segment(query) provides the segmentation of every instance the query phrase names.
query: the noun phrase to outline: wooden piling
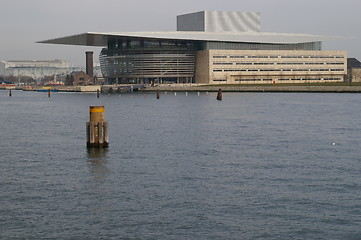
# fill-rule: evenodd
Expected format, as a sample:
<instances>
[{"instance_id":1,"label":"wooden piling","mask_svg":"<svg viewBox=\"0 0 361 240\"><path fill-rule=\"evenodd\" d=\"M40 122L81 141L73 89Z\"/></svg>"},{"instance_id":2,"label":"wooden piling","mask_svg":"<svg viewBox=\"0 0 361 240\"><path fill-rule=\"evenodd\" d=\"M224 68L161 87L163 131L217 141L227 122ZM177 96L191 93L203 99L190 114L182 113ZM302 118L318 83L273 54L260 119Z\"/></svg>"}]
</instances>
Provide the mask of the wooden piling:
<instances>
[{"instance_id":1,"label":"wooden piling","mask_svg":"<svg viewBox=\"0 0 361 240\"><path fill-rule=\"evenodd\" d=\"M222 89L219 89L218 92L217 96L217 100L222 100Z\"/></svg>"},{"instance_id":2,"label":"wooden piling","mask_svg":"<svg viewBox=\"0 0 361 240\"><path fill-rule=\"evenodd\" d=\"M98 88L97 90L97 98L101 97L100 96L100 92Z\"/></svg>"},{"instance_id":3,"label":"wooden piling","mask_svg":"<svg viewBox=\"0 0 361 240\"><path fill-rule=\"evenodd\" d=\"M90 148L108 148L108 126L107 122L104 121L104 106L90 106L90 121L86 123L86 129L87 147Z\"/></svg>"},{"instance_id":4,"label":"wooden piling","mask_svg":"<svg viewBox=\"0 0 361 240\"><path fill-rule=\"evenodd\" d=\"M9 97L13 96L12 95L12 91L13 90L9 89Z\"/></svg>"},{"instance_id":5,"label":"wooden piling","mask_svg":"<svg viewBox=\"0 0 361 240\"><path fill-rule=\"evenodd\" d=\"M156 98L159 99L160 99L160 94L158 89L157 91Z\"/></svg>"},{"instance_id":6,"label":"wooden piling","mask_svg":"<svg viewBox=\"0 0 361 240\"><path fill-rule=\"evenodd\" d=\"M50 97L50 94L51 90L49 88L48 90L48 97Z\"/></svg>"}]
</instances>

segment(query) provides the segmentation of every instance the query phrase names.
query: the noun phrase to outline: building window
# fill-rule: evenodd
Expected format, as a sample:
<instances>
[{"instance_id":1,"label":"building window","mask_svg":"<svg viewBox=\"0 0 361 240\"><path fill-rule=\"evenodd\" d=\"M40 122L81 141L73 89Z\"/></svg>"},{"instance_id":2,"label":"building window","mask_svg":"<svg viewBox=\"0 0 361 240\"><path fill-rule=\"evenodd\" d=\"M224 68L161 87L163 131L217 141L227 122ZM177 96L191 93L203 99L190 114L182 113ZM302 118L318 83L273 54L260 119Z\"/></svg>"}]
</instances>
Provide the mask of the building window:
<instances>
[{"instance_id":1,"label":"building window","mask_svg":"<svg viewBox=\"0 0 361 240\"><path fill-rule=\"evenodd\" d=\"M254 63L254 65L274 65L274 63L269 62L267 63Z\"/></svg>"},{"instance_id":2,"label":"building window","mask_svg":"<svg viewBox=\"0 0 361 240\"><path fill-rule=\"evenodd\" d=\"M236 65L251 65L254 63L248 62L240 62L236 63Z\"/></svg>"},{"instance_id":3,"label":"building window","mask_svg":"<svg viewBox=\"0 0 361 240\"><path fill-rule=\"evenodd\" d=\"M233 65L233 63L227 62L214 62L213 65Z\"/></svg>"}]
</instances>

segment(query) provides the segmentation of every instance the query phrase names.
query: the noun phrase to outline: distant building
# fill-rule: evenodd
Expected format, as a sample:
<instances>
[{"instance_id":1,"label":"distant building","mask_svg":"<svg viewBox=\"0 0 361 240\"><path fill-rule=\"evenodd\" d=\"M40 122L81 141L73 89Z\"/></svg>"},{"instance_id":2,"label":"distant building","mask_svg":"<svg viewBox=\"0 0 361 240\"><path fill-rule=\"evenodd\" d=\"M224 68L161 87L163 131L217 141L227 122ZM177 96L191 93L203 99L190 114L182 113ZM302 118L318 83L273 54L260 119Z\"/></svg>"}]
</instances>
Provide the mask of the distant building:
<instances>
[{"instance_id":1,"label":"distant building","mask_svg":"<svg viewBox=\"0 0 361 240\"><path fill-rule=\"evenodd\" d=\"M27 61L29 60L15 60L11 61L0 61L0 75L7 76L26 76L34 78L32 79L40 80L42 77L47 76L59 74L65 74L69 71L70 65L68 61L62 60L41 61L33 60Z\"/></svg>"},{"instance_id":2,"label":"distant building","mask_svg":"<svg viewBox=\"0 0 361 240\"><path fill-rule=\"evenodd\" d=\"M320 82L343 82L347 73L347 53L343 51L322 51L322 41L335 38L330 37L301 34L260 32L260 13L246 12L203 11L177 16L177 31L167 32L128 32L106 33L86 33L44 41L42 43L94 46L103 47L100 56L100 62L103 75L109 82L116 83L185 83L228 84L293 83Z\"/></svg>"},{"instance_id":3,"label":"distant building","mask_svg":"<svg viewBox=\"0 0 361 240\"><path fill-rule=\"evenodd\" d=\"M77 67L72 67L67 60L48 60L44 61L34 60L14 60L10 61L0 61L0 76L30 77L40 82L44 77L54 76L54 81L65 78L69 73L76 71L85 71L85 68ZM94 66L94 76L101 76L101 72L99 63Z\"/></svg>"},{"instance_id":4,"label":"distant building","mask_svg":"<svg viewBox=\"0 0 361 240\"><path fill-rule=\"evenodd\" d=\"M67 76L66 80L65 85L72 86L79 86L92 85L93 83L93 78L86 74L85 72L81 71L74 71Z\"/></svg>"},{"instance_id":5,"label":"distant building","mask_svg":"<svg viewBox=\"0 0 361 240\"><path fill-rule=\"evenodd\" d=\"M347 81L350 82L361 82L361 63L358 59L354 58L348 58L347 65Z\"/></svg>"}]
</instances>

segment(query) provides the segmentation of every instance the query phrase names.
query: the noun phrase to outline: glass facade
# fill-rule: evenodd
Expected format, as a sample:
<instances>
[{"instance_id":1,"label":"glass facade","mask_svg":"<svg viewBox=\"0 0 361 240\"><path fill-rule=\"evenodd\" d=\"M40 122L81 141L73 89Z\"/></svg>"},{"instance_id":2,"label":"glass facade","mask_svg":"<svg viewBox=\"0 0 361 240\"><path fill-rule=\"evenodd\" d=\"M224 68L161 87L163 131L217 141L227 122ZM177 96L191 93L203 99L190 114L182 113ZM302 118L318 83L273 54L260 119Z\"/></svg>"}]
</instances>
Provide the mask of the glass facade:
<instances>
[{"instance_id":1,"label":"glass facade","mask_svg":"<svg viewBox=\"0 0 361 240\"><path fill-rule=\"evenodd\" d=\"M141 39L132 40L120 39L115 39L108 42L108 48L104 48L101 52L100 59L103 75L108 79L109 83L136 83L140 84L159 83L189 83L194 82L195 68L195 58L198 48L196 43L188 41L167 40Z\"/></svg>"}]
</instances>

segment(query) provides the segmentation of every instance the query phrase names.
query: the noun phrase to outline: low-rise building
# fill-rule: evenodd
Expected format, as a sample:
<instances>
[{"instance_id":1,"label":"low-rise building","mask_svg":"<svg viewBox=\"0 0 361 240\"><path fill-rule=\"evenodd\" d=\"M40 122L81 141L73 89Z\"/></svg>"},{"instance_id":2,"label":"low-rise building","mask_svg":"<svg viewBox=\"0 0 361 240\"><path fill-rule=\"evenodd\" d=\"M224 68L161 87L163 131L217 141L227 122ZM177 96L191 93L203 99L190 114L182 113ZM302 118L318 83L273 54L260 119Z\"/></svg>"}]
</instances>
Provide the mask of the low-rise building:
<instances>
[{"instance_id":1,"label":"low-rise building","mask_svg":"<svg viewBox=\"0 0 361 240\"><path fill-rule=\"evenodd\" d=\"M0 61L0 76L6 77L13 76L17 78L26 77L31 78L35 80L39 83L43 81L47 77L53 77L55 82L63 80L66 76L75 71L85 71L85 67L75 67L70 65L69 61L65 60L42 60L44 61L36 60L13 60L9 61ZM94 67L94 76L101 77L101 72L99 62Z\"/></svg>"},{"instance_id":2,"label":"low-rise building","mask_svg":"<svg viewBox=\"0 0 361 240\"><path fill-rule=\"evenodd\" d=\"M10 61L0 61L0 75L7 76L24 76L31 77L34 79L39 80L45 76L49 76L59 74L65 74L69 73L70 65L68 61L64 60L48 60L44 61L34 60L14 60Z\"/></svg>"},{"instance_id":3,"label":"low-rise building","mask_svg":"<svg viewBox=\"0 0 361 240\"><path fill-rule=\"evenodd\" d=\"M93 83L93 78L86 74L85 72L81 71L75 71L67 75L67 76L65 85L72 86L81 86L92 85Z\"/></svg>"}]
</instances>

